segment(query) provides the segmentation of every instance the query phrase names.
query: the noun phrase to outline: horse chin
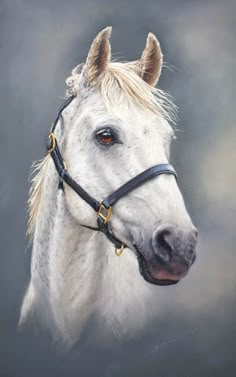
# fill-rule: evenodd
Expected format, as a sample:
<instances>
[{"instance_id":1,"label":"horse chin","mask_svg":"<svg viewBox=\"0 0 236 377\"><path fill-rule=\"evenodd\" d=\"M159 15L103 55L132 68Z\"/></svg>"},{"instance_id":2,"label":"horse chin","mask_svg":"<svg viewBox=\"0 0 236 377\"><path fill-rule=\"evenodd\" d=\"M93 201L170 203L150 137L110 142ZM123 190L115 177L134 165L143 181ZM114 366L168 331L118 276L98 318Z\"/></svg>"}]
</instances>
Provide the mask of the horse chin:
<instances>
[{"instance_id":1,"label":"horse chin","mask_svg":"<svg viewBox=\"0 0 236 377\"><path fill-rule=\"evenodd\" d=\"M138 261L139 265L139 269L140 273L145 280L150 283L155 285L164 286L168 286L177 284L183 276L184 277L187 273L187 272L183 274L178 274L171 273L163 269L161 269L158 271L152 271L145 259L137 247L135 246Z\"/></svg>"}]
</instances>

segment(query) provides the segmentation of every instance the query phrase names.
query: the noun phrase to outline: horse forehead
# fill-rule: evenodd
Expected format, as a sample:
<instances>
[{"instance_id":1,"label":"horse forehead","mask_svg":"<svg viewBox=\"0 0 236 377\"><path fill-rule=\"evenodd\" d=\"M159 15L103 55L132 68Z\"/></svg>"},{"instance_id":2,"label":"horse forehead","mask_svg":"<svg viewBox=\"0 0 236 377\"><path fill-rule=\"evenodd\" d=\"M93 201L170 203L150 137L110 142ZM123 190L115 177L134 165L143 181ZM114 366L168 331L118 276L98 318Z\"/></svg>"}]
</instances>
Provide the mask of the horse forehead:
<instances>
[{"instance_id":1,"label":"horse forehead","mask_svg":"<svg viewBox=\"0 0 236 377\"><path fill-rule=\"evenodd\" d=\"M136 135L138 137L142 135L149 135L164 138L173 132L171 127L167 121L160 115L155 114L150 111L145 112L140 110L138 107L134 106L128 107L124 109L122 106L117 106L114 112L107 109L100 96L96 95L89 96L81 103L73 103L73 108L69 115L73 113L73 117L75 120L74 124L75 128L80 127L81 133L83 128L85 132L91 131L100 125L115 125L119 128L120 127L126 131Z\"/></svg>"},{"instance_id":2,"label":"horse forehead","mask_svg":"<svg viewBox=\"0 0 236 377\"><path fill-rule=\"evenodd\" d=\"M140 139L152 137L153 138L157 138L161 140L167 138L170 132L171 128L168 123L156 117L150 118L147 116L138 116L137 119L134 115L132 116L123 116L123 117L113 116L109 113L101 114L97 113L93 114L92 111L90 114L86 114L85 116L81 118L78 126L81 132L79 133L85 135L94 131L99 128L108 126L113 127L119 132L119 131L129 139L129 137L133 139ZM77 134L77 127L74 128Z\"/></svg>"},{"instance_id":3,"label":"horse forehead","mask_svg":"<svg viewBox=\"0 0 236 377\"><path fill-rule=\"evenodd\" d=\"M112 125L113 124L122 127L126 129L133 129L142 133L147 133L153 130L157 133L159 132L162 134L169 131L169 125L166 120L161 117L156 115L151 112L144 112L137 108L135 112L135 108L129 109L125 109L121 107L116 109L116 111L110 111L105 107L101 105L88 108L80 114L80 121L87 126L87 129L96 127L97 125L104 124Z\"/></svg>"},{"instance_id":4,"label":"horse forehead","mask_svg":"<svg viewBox=\"0 0 236 377\"><path fill-rule=\"evenodd\" d=\"M130 116L124 117L121 122L123 125L124 131L128 138L139 140L140 142L144 141L144 146L147 141L159 142L161 146L165 140L170 140L173 132L172 128L166 120L154 114L143 113L136 116L134 114Z\"/></svg>"}]
</instances>

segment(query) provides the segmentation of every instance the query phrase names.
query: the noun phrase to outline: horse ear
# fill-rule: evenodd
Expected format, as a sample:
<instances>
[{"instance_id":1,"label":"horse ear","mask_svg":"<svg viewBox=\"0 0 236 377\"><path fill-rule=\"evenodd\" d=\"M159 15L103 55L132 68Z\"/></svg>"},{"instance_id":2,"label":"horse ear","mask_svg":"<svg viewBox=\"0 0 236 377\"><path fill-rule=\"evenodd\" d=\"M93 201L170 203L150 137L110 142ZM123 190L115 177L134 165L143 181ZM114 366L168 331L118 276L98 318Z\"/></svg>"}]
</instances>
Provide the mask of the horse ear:
<instances>
[{"instance_id":1,"label":"horse ear","mask_svg":"<svg viewBox=\"0 0 236 377\"><path fill-rule=\"evenodd\" d=\"M112 27L107 27L98 33L91 45L86 61L86 78L90 84L95 84L97 79L106 69L110 61L111 57L111 49L109 41L110 35L111 35Z\"/></svg>"},{"instance_id":2,"label":"horse ear","mask_svg":"<svg viewBox=\"0 0 236 377\"><path fill-rule=\"evenodd\" d=\"M156 85L159 79L161 72L163 60L163 56L159 42L153 33L149 33L146 42L146 46L139 61L140 74L144 81L148 83L149 85L154 86Z\"/></svg>"}]
</instances>

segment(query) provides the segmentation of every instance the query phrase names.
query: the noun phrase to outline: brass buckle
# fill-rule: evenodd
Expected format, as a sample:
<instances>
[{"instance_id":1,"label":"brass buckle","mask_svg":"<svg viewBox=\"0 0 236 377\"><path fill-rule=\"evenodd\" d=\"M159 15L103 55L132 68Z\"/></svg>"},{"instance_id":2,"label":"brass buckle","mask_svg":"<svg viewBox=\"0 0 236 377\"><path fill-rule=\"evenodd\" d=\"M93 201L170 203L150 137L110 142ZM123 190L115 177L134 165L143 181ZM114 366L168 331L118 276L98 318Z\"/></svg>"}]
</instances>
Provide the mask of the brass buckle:
<instances>
[{"instance_id":1,"label":"brass buckle","mask_svg":"<svg viewBox=\"0 0 236 377\"><path fill-rule=\"evenodd\" d=\"M111 216L112 207L106 208L101 202L100 205L99 209L97 213L97 216L103 219L104 220L104 224L105 224L110 220Z\"/></svg>"},{"instance_id":2,"label":"brass buckle","mask_svg":"<svg viewBox=\"0 0 236 377\"><path fill-rule=\"evenodd\" d=\"M55 148L56 146L56 138L54 133L50 133L49 136L48 136L51 142L50 147L48 150L49 155Z\"/></svg>"},{"instance_id":3,"label":"brass buckle","mask_svg":"<svg viewBox=\"0 0 236 377\"><path fill-rule=\"evenodd\" d=\"M125 246L123 243L122 246L119 248L115 248L115 252L116 256L120 256L122 253L125 247Z\"/></svg>"}]
</instances>

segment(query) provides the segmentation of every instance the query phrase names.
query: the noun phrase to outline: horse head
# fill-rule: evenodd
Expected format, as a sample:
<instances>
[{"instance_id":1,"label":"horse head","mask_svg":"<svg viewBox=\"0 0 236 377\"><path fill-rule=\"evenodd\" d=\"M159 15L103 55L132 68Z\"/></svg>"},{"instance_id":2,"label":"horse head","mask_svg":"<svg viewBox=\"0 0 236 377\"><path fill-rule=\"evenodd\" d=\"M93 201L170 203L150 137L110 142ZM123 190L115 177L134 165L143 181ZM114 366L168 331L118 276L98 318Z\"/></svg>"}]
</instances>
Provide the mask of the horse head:
<instances>
[{"instance_id":1,"label":"horse head","mask_svg":"<svg viewBox=\"0 0 236 377\"><path fill-rule=\"evenodd\" d=\"M155 88L160 76L163 62L163 56L159 42L153 34L149 33L144 51L137 61L121 63L111 61L111 50L109 39L112 29L108 27L97 35L90 48L85 64L76 67L67 81L69 93L76 97L63 113L63 118L66 128L63 144L63 156L66 160L67 168L74 180L79 182L84 189L100 201L133 177L156 164L165 164L169 162L170 145L175 133L170 124L174 117L175 108L168 96L160 90ZM197 231L188 214L176 179L173 175L163 174L137 187L119 200L113 208L110 224L117 238L123 241L128 248L125 252L137 255L140 273L146 281L159 285L169 285L177 282L186 275L195 258L195 250L197 238ZM93 210L65 184L65 196L69 211L78 224L92 228L96 227L96 217Z\"/></svg>"}]
</instances>

